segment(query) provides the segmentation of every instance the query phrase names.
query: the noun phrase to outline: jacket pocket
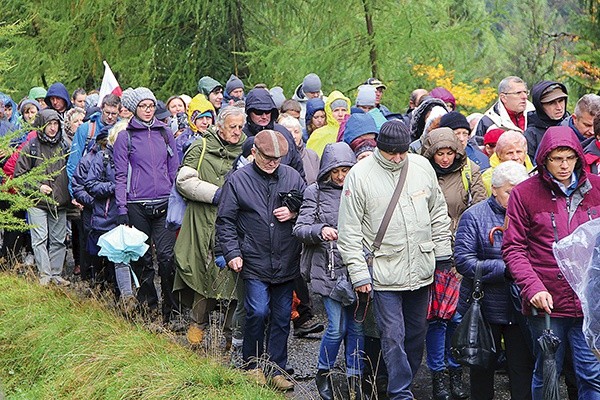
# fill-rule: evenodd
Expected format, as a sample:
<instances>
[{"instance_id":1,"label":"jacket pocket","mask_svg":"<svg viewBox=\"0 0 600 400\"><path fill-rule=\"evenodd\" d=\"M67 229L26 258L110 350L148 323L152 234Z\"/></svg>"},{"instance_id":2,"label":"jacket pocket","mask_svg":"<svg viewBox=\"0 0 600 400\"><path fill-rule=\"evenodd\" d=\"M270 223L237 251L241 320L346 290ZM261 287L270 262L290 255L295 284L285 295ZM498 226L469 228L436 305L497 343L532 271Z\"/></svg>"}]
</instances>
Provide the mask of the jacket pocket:
<instances>
[{"instance_id":1,"label":"jacket pocket","mask_svg":"<svg viewBox=\"0 0 600 400\"><path fill-rule=\"evenodd\" d=\"M435 243L431 241L419 243L419 247L420 255L419 260L417 266L418 275L421 280L427 279L431 277L435 268L435 255L434 251L435 247Z\"/></svg>"},{"instance_id":2,"label":"jacket pocket","mask_svg":"<svg viewBox=\"0 0 600 400\"><path fill-rule=\"evenodd\" d=\"M415 214L415 218L417 225L422 226L430 226L431 222L428 205L428 200L429 194L426 189L421 189L416 191L409 194L411 203L413 209Z\"/></svg>"}]
</instances>

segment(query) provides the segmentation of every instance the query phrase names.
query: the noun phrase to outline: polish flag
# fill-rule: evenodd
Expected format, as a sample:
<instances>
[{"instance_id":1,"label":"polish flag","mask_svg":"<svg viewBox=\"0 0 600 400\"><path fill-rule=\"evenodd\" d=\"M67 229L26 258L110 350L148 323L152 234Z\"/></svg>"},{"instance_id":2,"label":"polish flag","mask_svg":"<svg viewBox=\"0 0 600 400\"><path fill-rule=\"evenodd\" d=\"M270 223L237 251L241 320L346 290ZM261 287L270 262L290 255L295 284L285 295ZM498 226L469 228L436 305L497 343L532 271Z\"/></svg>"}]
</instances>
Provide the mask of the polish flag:
<instances>
[{"instance_id":1,"label":"polish flag","mask_svg":"<svg viewBox=\"0 0 600 400\"><path fill-rule=\"evenodd\" d=\"M105 67L105 70L99 94L99 98L97 106L100 107L103 99L105 96L111 93L121 97L122 92L121 88L114 75L110 67L106 61L102 61Z\"/></svg>"}]
</instances>

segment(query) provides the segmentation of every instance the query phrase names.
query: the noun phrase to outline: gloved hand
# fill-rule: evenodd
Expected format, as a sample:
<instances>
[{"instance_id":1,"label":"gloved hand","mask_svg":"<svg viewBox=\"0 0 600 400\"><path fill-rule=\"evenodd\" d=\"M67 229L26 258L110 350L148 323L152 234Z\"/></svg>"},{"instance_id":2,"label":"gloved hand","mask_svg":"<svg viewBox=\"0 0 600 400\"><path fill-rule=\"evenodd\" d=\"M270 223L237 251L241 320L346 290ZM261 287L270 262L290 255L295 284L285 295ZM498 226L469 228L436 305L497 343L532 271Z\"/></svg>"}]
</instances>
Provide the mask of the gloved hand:
<instances>
[{"instance_id":1,"label":"gloved hand","mask_svg":"<svg viewBox=\"0 0 600 400\"><path fill-rule=\"evenodd\" d=\"M220 269L224 269L225 268L227 264L225 258L222 256L217 256L215 259L215 263Z\"/></svg>"},{"instance_id":2,"label":"gloved hand","mask_svg":"<svg viewBox=\"0 0 600 400\"><path fill-rule=\"evenodd\" d=\"M117 221L116 221L118 225L129 225L129 221L128 214L122 214L117 216Z\"/></svg>"},{"instance_id":3,"label":"gloved hand","mask_svg":"<svg viewBox=\"0 0 600 400\"><path fill-rule=\"evenodd\" d=\"M216 191L214 196L212 200L212 204L214 205L218 205L219 203L222 191L221 187L220 189L219 187Z\"/></svg>"},{"instance_id":4,"label":"gloved hand","mask_svg":"<svg viewBox=\"0 0 600 400\"><path fill-rule=\"evenodd\" d=\"M436 258L435 269L441 271L450 270L454 264L452 258L448 258L450 259L442 260L437 260Z\"/></svg>"}]
</instances>

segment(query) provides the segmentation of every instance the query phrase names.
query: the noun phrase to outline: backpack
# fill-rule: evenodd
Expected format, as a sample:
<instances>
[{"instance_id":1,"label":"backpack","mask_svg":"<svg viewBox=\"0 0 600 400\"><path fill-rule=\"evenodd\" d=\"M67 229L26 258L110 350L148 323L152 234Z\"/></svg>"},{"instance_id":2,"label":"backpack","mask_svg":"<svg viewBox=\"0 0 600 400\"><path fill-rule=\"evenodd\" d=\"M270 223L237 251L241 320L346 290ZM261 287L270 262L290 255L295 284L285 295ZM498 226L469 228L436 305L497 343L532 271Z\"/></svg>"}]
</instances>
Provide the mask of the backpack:
<instances>
[{"instance_id":1,"label":"backpack","mask_svg":"<svg viewBox=\"0 0 600 400\"><path fill-rule=\"evenodd\" d=\"M468 195L468 206L472 205L472 195L471 191L472 169L472 161L467 158L467 162L461 170L461 177L464 188Z\"/></svg>"},{"instance_id":2,"label":"backpack","mask_svg":"<svg viewBox=\"0 0 600 400\"><path fill-rule=\"evenodd\" d=\"M90 142L93 138L95 134L96 126L96 121L90 121L89 125L88 126L88 133L82 153L82 157L86 155L89 151L91 149Z\"/></svg>"},{"instance_id":3,"label":"backpack","mask_svg":"<svg viewBox=\"0 0 600 400\"><path fill-rule=\"evenodd\" d=\"M36 167L41 159L38 153L39 151L39 145L37 136L34 136L29 143L29 155L33 160L32 165L32 169ZM70 153L70 147L68 143L61 137L60 145L61 147L61 156L68 156Z\"/></svg>"},{"instance_id":4,"label":"backpack","mask_svg":"<svg viewBox=\"0 0 600 400\"><path fill-rule=\"evenodd\" d=\"M131 179L131 175L132 169L130 161L129 161L132 150L132 143L131 132L128 130L126 130L127 134L128 163L127 179L126 188L127 193L131 192L130 191ZM169 139L167 130L163 127L159 127L160 132L164 140L168 157L173 157L175 153L169 143Z\"/></svg>"}]
</instances>

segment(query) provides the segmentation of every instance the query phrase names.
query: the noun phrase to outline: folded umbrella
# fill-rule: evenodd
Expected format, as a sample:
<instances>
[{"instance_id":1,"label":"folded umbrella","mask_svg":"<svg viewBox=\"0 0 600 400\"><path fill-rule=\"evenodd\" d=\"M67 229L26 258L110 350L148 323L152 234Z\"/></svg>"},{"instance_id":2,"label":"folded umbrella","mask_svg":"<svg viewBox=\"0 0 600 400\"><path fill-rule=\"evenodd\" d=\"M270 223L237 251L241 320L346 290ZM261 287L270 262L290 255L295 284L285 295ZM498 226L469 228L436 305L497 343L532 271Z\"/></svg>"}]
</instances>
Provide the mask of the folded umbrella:
<instances>
[{"instance_id":1,"label":"folded umbrella","mask_svg":"<svg viewBox=\"0 0 600 400\"><path fill-rule=\"evenodd\" d=\"M107 257L111 261L115 263L123 263L128 264L132 261L135 261L145 254L149 247L149 245L145 243L148 238L146 234L133 227L124 225L120 225L99 237L97 245L101 248L98 255Z\"/></svg>"}]
</instances>

